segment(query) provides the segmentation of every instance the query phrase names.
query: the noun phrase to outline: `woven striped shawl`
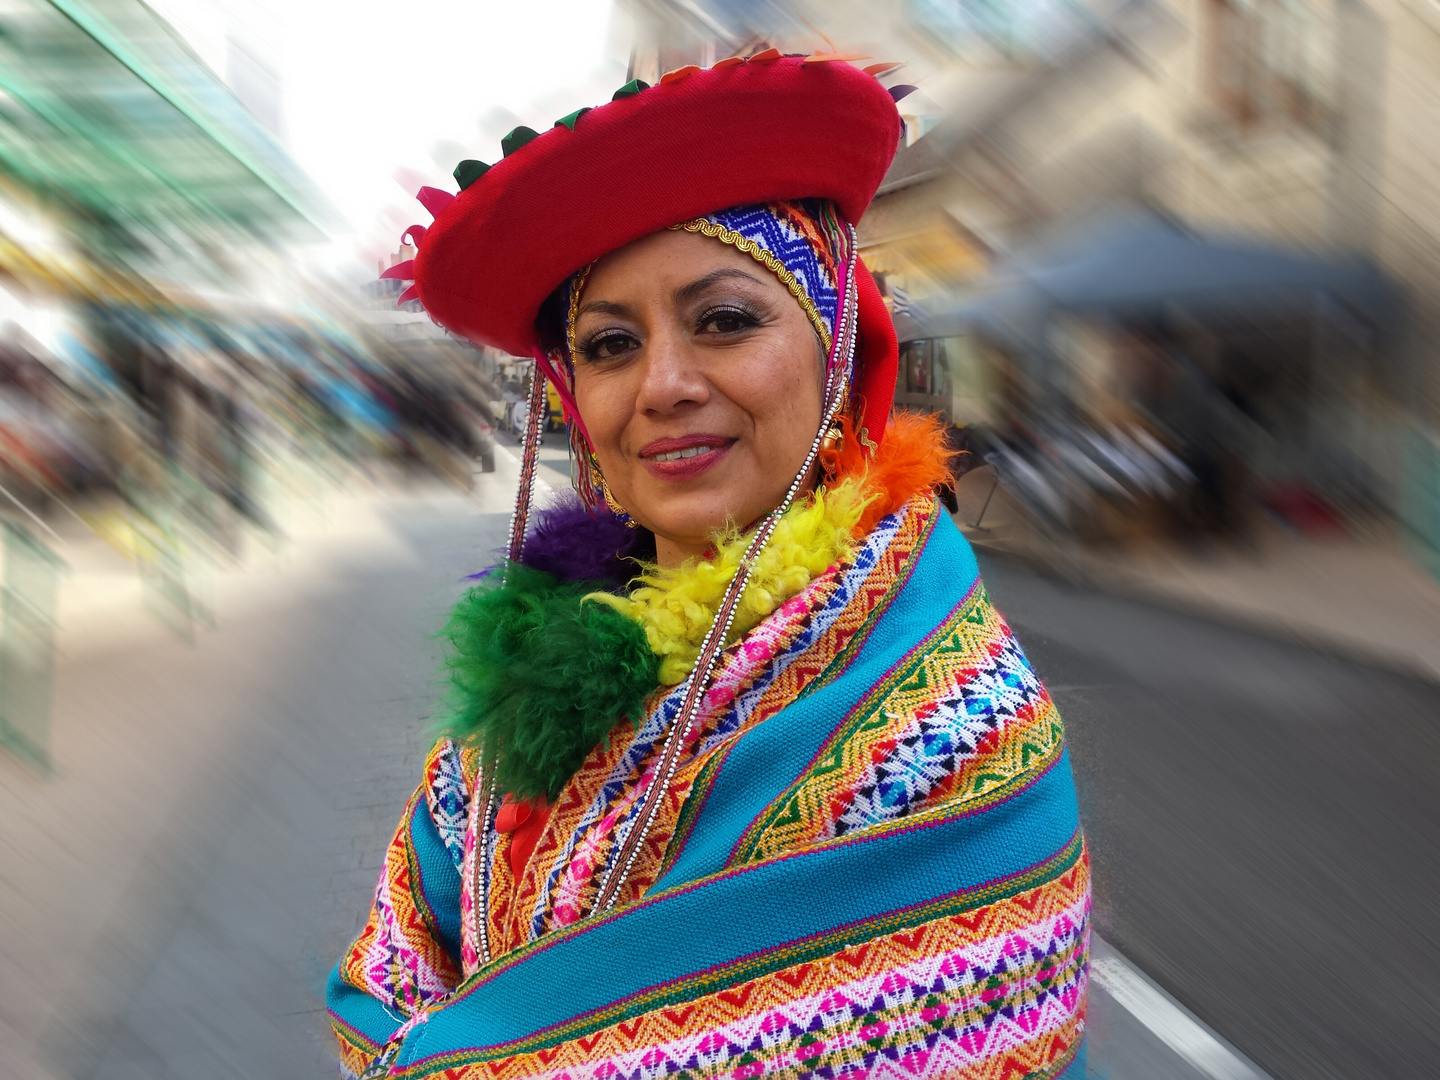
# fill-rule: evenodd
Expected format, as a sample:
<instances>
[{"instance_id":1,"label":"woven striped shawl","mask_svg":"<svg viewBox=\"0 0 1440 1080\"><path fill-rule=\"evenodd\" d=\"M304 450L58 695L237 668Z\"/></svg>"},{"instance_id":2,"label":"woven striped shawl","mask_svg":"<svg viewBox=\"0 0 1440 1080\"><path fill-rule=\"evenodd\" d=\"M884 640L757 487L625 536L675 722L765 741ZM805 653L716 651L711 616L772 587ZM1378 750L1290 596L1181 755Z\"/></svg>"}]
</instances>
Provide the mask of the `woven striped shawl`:
<instances>
[{"instance_id":1,"label":"woven striped shawl","mask_svg":"<svg viewBox=\"0 0 1440 1080\"><path fill-rule=\"evenodd\" d=\"M1010 1078L1082 1076L1090 882L1060 718L1050 698L983 589L972 552L947 515L928 496L883 519L848 562L833 567L729 650L646 845L616 908L593 914L594 895L634 820L663 736L685 687L657 690L641 726L621 725L565 787L520 881L511 876L507 836L480 830L474 754L444 739L435 747L388 851L368 924L330 977L329 1002L343 1070L352 1075L485 1078L922 1077ZM489 898L485 934L476 924L480 891Z\"/></svg>"}]
</instances>

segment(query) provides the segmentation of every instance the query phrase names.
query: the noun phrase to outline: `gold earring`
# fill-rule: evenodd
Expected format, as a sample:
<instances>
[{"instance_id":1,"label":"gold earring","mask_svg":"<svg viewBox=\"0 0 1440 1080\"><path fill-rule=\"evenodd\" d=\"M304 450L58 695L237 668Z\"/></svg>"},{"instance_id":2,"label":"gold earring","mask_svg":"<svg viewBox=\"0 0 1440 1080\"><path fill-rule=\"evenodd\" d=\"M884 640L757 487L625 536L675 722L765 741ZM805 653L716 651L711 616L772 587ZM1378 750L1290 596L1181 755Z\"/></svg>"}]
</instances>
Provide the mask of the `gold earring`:
<instances>
[{"instance_id":1,"label":"gold earring","mask_svg":"<svg viewBox=\"0 0 1440 1080\"><path fill-rule=\"evenodd\" d=\"M638 524L618 502L615 498L603 474L595 463L594 472L599 479L602 496L608 508L618 517L622 519L628 528L638 528Z\"/></svg>"}]
</instances>

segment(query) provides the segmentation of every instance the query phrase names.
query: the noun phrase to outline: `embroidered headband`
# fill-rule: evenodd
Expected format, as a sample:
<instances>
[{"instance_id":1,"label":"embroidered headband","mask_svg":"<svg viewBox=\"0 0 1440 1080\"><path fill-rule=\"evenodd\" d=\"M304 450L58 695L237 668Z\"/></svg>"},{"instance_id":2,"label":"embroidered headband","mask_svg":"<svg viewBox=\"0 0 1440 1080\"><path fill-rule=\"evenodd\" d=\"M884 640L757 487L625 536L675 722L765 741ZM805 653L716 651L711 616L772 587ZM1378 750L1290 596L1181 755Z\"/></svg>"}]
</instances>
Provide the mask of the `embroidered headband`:
<instances>
[{"instance_id":1,"label":"embroidered headband","mask_svg":"<svg viewBox=\"0 0 1440 1080\"><path fill-rule=\"evenodd\" d=\"M814 328L827 355L831 349L839 299L836 283L836 266L847 258L847 238L833 205L824 200L800 200L728 209L669 227L711 237L749 255L775 275L802 307ZM587 266L570 278L566 341L572 362L576 351L574 331L578 306L591 266Z\"/></svg>"}]
</instances>

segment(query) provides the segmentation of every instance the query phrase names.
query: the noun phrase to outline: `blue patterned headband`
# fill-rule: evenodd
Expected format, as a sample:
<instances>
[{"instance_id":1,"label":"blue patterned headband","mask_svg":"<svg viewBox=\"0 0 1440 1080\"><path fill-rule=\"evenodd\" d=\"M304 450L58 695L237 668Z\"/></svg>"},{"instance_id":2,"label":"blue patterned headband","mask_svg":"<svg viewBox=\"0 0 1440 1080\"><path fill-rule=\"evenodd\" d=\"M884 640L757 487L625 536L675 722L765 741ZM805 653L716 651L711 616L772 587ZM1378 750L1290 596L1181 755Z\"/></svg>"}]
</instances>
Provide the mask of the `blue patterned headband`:
<instances>
[{"instance_id":1,"label":"blue patterned headband","mask_svg":"<svg viewBox=\"0 0 1440 1080\"><path fill-rule=\"evenodd\" d=\"M843 226L832 203L825 200L801 200L732 208L670 227L709 236L745 252L770 270L785 285L806 313L829 356L839 310L838 269L848 259L849 232ZM573 362L575 317L590 269L589 265L571 278L566 329L567 359Z\"/></svg>"}]
</instances>

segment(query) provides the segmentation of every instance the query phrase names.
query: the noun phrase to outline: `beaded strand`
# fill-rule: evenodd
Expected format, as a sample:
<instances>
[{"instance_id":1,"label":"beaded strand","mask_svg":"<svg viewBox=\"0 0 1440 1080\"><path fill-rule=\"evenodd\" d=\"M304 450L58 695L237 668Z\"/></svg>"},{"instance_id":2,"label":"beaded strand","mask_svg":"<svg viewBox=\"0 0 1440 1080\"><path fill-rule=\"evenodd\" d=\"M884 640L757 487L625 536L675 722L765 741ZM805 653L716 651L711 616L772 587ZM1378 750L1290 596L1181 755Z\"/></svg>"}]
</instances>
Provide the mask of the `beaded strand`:
<instances>
[{"instance_id":1,"label":"beaded strand","mask_svg":"<svg viewBox=\"0 0 1440 1080\"><path fill-rule=\"evenodd\" d=\"M855 280L856 240L853 227L847 225L849 248L846 269L843 333L837 334L826 383L825 412L805 459L781 503L769 513L751 541L701 646L682 707L666 738L652 781L642 798L640 814L596 893L595 911L603 911L613 906L624 886L678 768L680 751L702 700L734 620L738 604L752 574L754 564L786 510L790 507L814 466L824 440L847 394L854 343L856 295Z\"/></svg>"},{"instance_id":2,"label":"beaded strand","mask_svg":"<svg viewBox=\"0 0 1440 1080\"><path fill-rule=\"evenodd\" d=\"M537 361L532 368L529 403L516 503L510 522L507 556L512 563L518 561L523 553L530 506L532 501L535 476L538 470L538 457L540 438L548 407L544 376Z\"/></svg>"}]
</instances>

